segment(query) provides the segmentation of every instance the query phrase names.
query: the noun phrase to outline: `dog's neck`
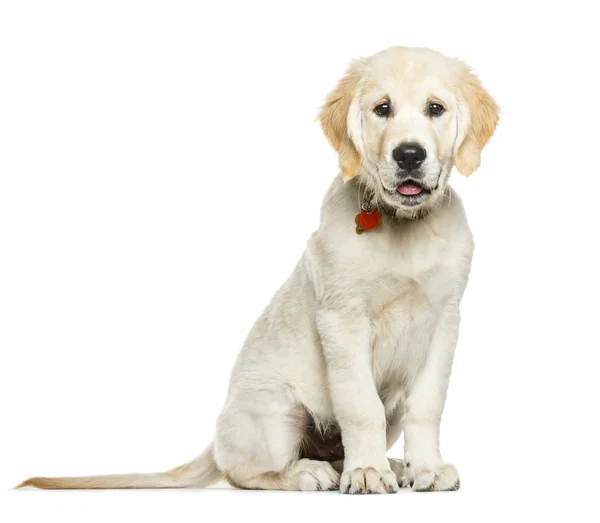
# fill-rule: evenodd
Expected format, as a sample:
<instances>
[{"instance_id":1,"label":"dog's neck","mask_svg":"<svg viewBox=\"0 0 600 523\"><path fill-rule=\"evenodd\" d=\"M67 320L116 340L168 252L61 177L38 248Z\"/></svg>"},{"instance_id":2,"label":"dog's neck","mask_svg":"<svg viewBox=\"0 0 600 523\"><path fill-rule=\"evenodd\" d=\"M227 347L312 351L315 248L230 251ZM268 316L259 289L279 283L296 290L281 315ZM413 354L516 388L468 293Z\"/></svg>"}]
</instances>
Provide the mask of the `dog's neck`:
<instances>
[{"instance_id":1,"label":"dog's neck","mask_svg":"<svg viewBox=\"0 0 600 523\"><path fill-rule=\"evenodd\" d=\"M361 202L360 209L362 211L370 209L377 209L385 214L391 218L396 219L396 209L387 205L382 202L377 202L374 194L370 189L365 189Z\"/></svg>"}]
</instances>

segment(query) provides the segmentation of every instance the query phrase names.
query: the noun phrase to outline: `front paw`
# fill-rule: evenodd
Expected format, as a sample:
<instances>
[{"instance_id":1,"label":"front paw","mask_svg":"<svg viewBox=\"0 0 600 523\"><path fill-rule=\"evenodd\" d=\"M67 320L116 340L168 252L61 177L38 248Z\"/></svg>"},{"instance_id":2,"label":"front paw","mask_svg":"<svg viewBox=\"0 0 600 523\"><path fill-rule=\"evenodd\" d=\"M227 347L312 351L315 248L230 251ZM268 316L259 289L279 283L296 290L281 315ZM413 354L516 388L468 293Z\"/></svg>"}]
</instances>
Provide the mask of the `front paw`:
<instances>
[{"instance_id":1,"label":"front paw","mask_svg":"<svg viewBox=\"0 0 600 523\"><path fill-rule=\"evenodd\" d=\"M420 467L410 463L406 463L400 483L403 488L409 487L418 492L439 491L454 491L460 489L460 479L457 470L453 465L447 464L432 468Z\"/></svg>"},{"instance_id":2,"label":"front paw","mask_svg":"<svg viewBox=\"0 0 600 523\"><path fill-rule=\"evenodd\" d=\"M358 494L385 493L393 493L398 491L399 487L394 472L389 469L377 469L373 467L357 468L343 472L340 482L340 489L341 493Z\"/></svg>"}]
</instances>

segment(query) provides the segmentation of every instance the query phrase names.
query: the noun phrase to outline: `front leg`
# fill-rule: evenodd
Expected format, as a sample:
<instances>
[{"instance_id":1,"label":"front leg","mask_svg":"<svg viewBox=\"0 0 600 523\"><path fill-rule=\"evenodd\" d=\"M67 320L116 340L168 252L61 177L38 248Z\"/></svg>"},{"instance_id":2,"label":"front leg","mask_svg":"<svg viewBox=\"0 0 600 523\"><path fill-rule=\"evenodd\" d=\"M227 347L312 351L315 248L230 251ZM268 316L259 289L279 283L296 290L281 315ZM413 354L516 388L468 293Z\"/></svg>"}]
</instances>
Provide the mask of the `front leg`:
<instances>
[{"instance_id":1,"label":"front leg","mask_svg":"<svg viewBox=\"0 0 600 523\"><path fill-rule=\"evenodd\" d=\"M403 487L409 486L418 491L458 490L460 483L456 467L444 463L441 456L439 438L441 417L445 403L448 384L457 340L460 317L457 303L452 303L444 309L433 336L425 365L417 379L407 399L403 424L405 443L405 468L401 483Z\"/></svg>"},{"instance_id":2,"label":"front leg","mask_svg":"<svg viewBox=\"0 0 600 523\"><path fill-rule=\"evenodd\" d=\"M328 308L322 309L317 316L318 328L320 333L328 374L328 381L334 414L341 430L345 456L343 473L340 482L341 493L376 493L395 492L399 489L396 477L386 457L386 422L384 408L377 392L372 373L371 362L371 342L370 323L364 313L365 307L360 301L352 302L347 301L343 310Z\"/></svg>"}]
</instances>

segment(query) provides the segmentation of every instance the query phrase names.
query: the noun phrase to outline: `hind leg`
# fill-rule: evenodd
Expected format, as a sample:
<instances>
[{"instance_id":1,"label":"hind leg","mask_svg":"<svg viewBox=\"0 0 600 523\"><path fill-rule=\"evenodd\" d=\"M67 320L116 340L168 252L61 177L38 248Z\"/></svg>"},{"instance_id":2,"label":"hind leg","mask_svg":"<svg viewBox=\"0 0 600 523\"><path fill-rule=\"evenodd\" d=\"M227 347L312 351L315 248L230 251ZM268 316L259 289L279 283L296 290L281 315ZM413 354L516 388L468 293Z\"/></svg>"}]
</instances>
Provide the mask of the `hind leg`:
<instances>
[{"instance_id":1,"label":"hind leg","mask_svg":"<svg viewBox=\"0 0 600 523\"><path fill-rule=\"evenodd\" d=\"M305 410L293 402L283 390L276 394L263 390L258 396L255 392L238 396L239 399L230 398L218 421L214 449L214 454L217 465L231 484L240 488L275 490L328 490L339 487L339 475L327 462L308 459L298 459L300 447L307 419Z\"/></svg>"},{"instance_id":2,"label":"hind leg","mask_svg":"<svg viewBox=\"0 0 600 523\"><path fill-rule=\"evenodd\" d=\"M337 490L339 486L339 474L328 462L304 459L291 462L284 470L276 472L265 472L252 476L240 475L236 476L237 472L224 474L233 486L240 488L270 490L289 490L308 491Z\"/></svg>"}]
</instances>

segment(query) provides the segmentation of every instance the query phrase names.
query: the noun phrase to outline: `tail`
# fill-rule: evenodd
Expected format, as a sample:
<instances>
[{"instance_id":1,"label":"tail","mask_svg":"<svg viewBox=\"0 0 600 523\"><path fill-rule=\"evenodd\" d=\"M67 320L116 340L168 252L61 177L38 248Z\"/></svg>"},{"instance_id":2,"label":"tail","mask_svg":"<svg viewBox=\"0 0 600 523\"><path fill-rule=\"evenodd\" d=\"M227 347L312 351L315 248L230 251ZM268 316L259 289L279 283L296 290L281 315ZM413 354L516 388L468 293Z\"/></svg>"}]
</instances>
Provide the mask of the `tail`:
<instances>
[{"instance_id":1,"label":"tail","mask_svg":"<svg viewBox=\"0 0 600 523\"><path fill-rule=\"evenodd\" d=\"M208 486L218 481L223 476L217 467L213 457L212 444L200 456L188 463L163 473L132 474L77 477L59 477L55 478L35 477L25 480L15 488L32 487L43 489L138 489L161 488L200 488Z\"/></svg>"}]
</instances>

